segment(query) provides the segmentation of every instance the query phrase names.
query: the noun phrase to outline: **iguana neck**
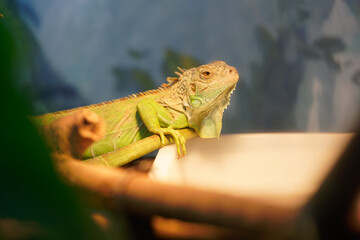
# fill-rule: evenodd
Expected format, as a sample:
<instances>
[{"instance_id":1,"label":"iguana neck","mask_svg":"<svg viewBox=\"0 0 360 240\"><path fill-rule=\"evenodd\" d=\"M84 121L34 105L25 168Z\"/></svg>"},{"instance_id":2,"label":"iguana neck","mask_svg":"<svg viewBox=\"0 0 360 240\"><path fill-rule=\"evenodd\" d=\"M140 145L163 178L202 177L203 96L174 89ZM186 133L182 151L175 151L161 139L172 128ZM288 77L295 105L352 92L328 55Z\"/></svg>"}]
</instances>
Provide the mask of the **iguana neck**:
<instances>
[{"instance_id":1,"label":"iguana neck","mask_svg":"<svg viewBox=\"0 0 360 240\"><path fill-rule=\"evenodd\" d=\"M168 89L164 90L164 93L162 94L160 99L158 99L158 102L164 106L164 107L169 108L181 113L185 114L184 100L185 101L187 101L187 98L186 93L187 95L186 89L183 82L182 81L178 81L172 85Z\"/></svg>"},{"instance_id":2,"label":"iguana neck","mask_svg":"<svg viewBox=\"0 0 360 240\"><path fill-rule=\"evenodd\" d=\"M172 111L173 115L177 113L184 114L187 118L188 123L190 127L196 130L200 137L204 138L208 138L219 137L222 127L222 118L224 109L229 102L228 96L222 96L223 100L208 104L209 105L199 108L195 108L190 104L191 98L191 91L185 86L187 86L185 81L179 81L166 90L166 94L165 92L158 101L160 103L167 108L176 111Z\"/></svg>"}]
</instances>

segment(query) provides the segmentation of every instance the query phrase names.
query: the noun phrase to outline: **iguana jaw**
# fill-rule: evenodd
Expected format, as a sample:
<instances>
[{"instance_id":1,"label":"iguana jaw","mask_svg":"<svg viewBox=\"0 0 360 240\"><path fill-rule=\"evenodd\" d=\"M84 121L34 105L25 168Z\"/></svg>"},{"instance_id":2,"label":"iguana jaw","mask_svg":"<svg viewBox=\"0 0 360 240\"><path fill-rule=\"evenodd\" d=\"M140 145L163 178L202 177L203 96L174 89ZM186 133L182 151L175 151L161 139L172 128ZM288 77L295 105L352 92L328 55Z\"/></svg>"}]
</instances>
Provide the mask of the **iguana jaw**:
<instances>
[{"instance_id":1,"label":"iguana jaw","mask_svg":"<svg viewBox=\"0 0 360 240\"><path fill-rule=\"evenodd\" d=\"M184 104L186 111L185 113L188 119L189 127L195 129L201 138L208 138L219 137L222 126L222 119L223 113L229 104L231 95L234 90L239 77L237 70L223 62L215 62L208 65L205 65L198 68L194 72L189 85L188 91L189 95ZM199 72L204 71L204 69L211 72L213 78L206 81L197 78Z\"/></svg>"},{"instance_id":2,"label":"iguana jaw","mask_svg":"<svg viewBox=\"0 0 360 240\"><path fill-rule=\"evenodd\" d=\"M188 117L189 126L197 131L198 135L202 138L210 138L219 137L221 132L222 126L222 119L224 110L226 109L230 102L230 97L232 93L235 89L235 85L225 91L221 94L212 102L206 104L199 108L189 108L188 111L189 112Z\"/></svg>"}]
</instances>

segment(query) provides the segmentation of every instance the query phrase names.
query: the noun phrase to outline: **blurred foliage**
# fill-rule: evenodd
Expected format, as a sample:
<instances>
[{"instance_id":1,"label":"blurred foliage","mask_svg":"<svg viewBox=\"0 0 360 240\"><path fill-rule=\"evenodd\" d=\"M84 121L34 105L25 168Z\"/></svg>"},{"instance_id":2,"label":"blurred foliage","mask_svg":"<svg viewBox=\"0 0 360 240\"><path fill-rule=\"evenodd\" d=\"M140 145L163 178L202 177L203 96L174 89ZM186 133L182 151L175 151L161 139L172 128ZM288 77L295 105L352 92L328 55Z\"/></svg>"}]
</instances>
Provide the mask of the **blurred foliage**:
<instances>
[{"instance_id":1,"label":"blurred foliage","mask_svg":"<svg viewBox=\"0 0 360 240\"><path fill-rule=\"evenodd\" d=\"M119 90L123 90L134 89L138 92L155 88L157 86L156 85L150 74L146 71L142 69L138 68L124 68L116 67L112 69L113 76L114 75L115 76L117 88Z\"/></svg>"},{"instance_id":2,"label":"blurred foliage","mask_svg":"<svg viewBox=\"0 0 360 240\"><path fill-rule=\"evenodd\" d=\"M334 55L336 52L343 51L346 47L344 42L340 39L335 37L328 36L326 37L321 37L314 40L311 44L307 44L303 42L299 42L298 47L299 54L303 57L307 59L315 59L322 60L331 68L335 70L341 70L339 65L334 59Z\"/></svg>"},{"instance_id":3,"label":"blurred foliage","mask_svg":"<svg viewBox=\"0 0 360 240\"><path fill-rule=\"evenodd\" d=\"M279 0L278 5L280 14L279 18L287 21L280 21L274 32L268 29L263 25L258 25L255 29L255 38L261 54L261 61L250 63L251 85L242 87L239 94L247 97L239 97L250 104L245 108L248 115L252 117L244 123L243 128L250 132L256 130L265 131L281 131L285 129L289 131L293 130L296 125L294 121L294 108L297 98L297 93L300 84L303 79L305 62L310 59L315 59L324 61L331 69L339 70L339 65L334 59L334 53L345 50L345 45L343 41L335 37L321 37L309 43L305 36L306 22L310 15L306 9L304 1L300 0ZM261 125L261 129L257 128Z\"/></svg>"},{"instance_id":4,"label":"blurred foliage","mask_svg":"<svg viewBox=\"0 0 360 240\"><path fill-rule=\"evenodd\" d=\"M23 2L20 4L16 1L9 0L0 2L0 8L3 12L4 16L5 27L11 30L15 29L19 30L14 41L15 48L12 58L13 62L17 67L11 69L14 79L14 85L19 94L23 97L30 100L33 104L35 113L42 113L52 111L61 110L85 104L85 102L81 97L76 89L65 82L52 67L46 58L41 47L31 31L22 21L19 16L20 11L37 27L40 21L30 4Z\"/></svg>"},{"instance_id":5,"label":"blurred foliage","mask_svg":"<svg viewBox=\"0 0 360 240\"><path fill-rule=\"evenodd\" d=\"M112 69L112 73L115 78L117 89L118 91L131 89L137 91L135 92L140 92L146 90L153 89L157 86L151 75L145 70L137 67L133 68L115 67ZM130 57L138 62L145 58L148 54L146 52L142 52L132 48L127 52Z\"/></svg>"},{"instance_id":6,"label":"blurred foliage","mask_svg":"<svg viewBox=\"0 0 360 240\"><path fill-rule=\"evenodd\" d=\"M136 92L139 92L151 89L154 89L159 86L148 71L137 67L133 68L129 68L113 67L112 72L115 77L117 88L118 90L129 89L135 89ZM169 76L174 76L174 71L177 71L177 67L180 67L186 69L201 65L200 61L199 61L192 57L187 55L182 54L170 49L165 50L163 65L163 72L164 80L161 82L165 82L165 78ZM133 49L129 49L128 53L134 60L139 61L143 60L147 54L146 52L141 52L137 50Z\"/></svg>"},{"instance_id":7,"label":"blurred foliage","mask_svg":"<svg viewBox=\"0 0 360 240\"><path fill-rule=\"evenodd\" d=\"M133 48L132 48L127 51L129 52L127 52L130 57L136 60L140 60L147 56L148 53L143 51L139 51Z\"/></svg>"},{"instance_id":8,"label":"blurred foliage","mask_svg":"<svg viewBox=\"0 0 360 240\"><path fill-rule=\"evenodd\" d=\"M133 78L136 79L140 86L141 86L146 89L151 89L155 87L154 82L150 75L150 74L143 70L139 69L134 69L132 73L133 74Z\"/></svg>"},{"instance_id":9,"label":"blurred foliage","mask_svg":"<svg viewBox=\"0 0 360 240\"><path fill-rule=\"evenodd\" d=\"M285 52L286 44L280 44L278 39L271 35L269 31L263 26L256 27L256 38L262 53L262 63L252 63L250 67L252 80L252 87L249 99L253 107L250 108L253 114L253 122L254 126L261 126L265 129L276 131L283 129L289 129L294 126L292 116L293 105L295 105L297 88L301 81L302 73L301 63L296 66L286 61ZM278 91L281 89L286 89L286 91ZM291 32L286 34L292 34Z\"/></svg>"},{"instance_id":10,"label":"blurred foliage","mask_svg":"<svg viewBox=\"0 0 360 240\"><path fill-rule=\"evenodd\" d=\"M187 69L195 67L201 65L201 62L194 58L188 55L182 54L179 53L171 49L167 49L166 51L165 49L165 56L163 64L163 72L166 77L174 75L174 71L177 71L177 67L180 67L184 69Z\"/></svg>"},{"instance_id":11,"label":"blurred foliage","mask_svg":"<svg viewBox=\"0 0 360 240\"><path fill-rule=\"evenodd\" d=\"M12 65L10 66L15 66L16 62L16 69L12 67L8 69L12 76L15 81L14 87L20 90L19 85L26 85L30 80L32 76L31 70L32 66L32 51L34 43L29 37L30 33L23 25L21 21L15 14L6 7L7 5L4 1L0 1L0 10L3 15L3 18L0 18L2 25L3 29L8 31L12 30L17 32L16 38L13 39L12 44L13 46L11 58L10 58ZM34 91L33 87L30 86L22 91L21 94L27 97L31 96ZM0 41L5 41L6 36L4 32L0 36ZM0 52L1 56L4 53Z\"/></svg>"},{"instance_id":12,"label":"blurred foliage","mask_svg":"<svg viewBox=\"0 0 360 240\"><path fill-rule=\"evenodd\" d=\"M313 44L314 48L320 49L319 50L319 54L322 59L326 62L329 67L335 70L340 70L340 66L334 59L334 55L336 52L343 51L345 48L345 44L341 39L334 37L322 37L320 38L315 40Z\"/></svg>"},{"instance_id":13,"label":"blurred foliage","mask_svg":"<svg viewBox=\"0 0 360 240\"><path fill-rule=\"evenodd\" d=\"M359 88L360 86L360 70L356 72L355 73L352 77L352 79L351 79L353 83L357 85Z\"/></svg>"},{"instance_id":14,"label":"blurred foliage","mask_svg":"<svg viewBox=\"0 0 360 240\"><path fill-rule=\"evenodd\" d=\"M306 39L302 38L306 12L301 1L293 0L288 1L280 0L278 2L280 17L288 20L280 22L275 31L271 32L263 25L258 25L255 29L255 36L261 55L261 61L250 63L251 83L253 84L247 89L241 90L245 93L249 95L247 100L250 104L248 110L252 118L248 123L247 129L251 131L259 126L268 131L281 131L283 128L289 130L295 126L294 121L293 110L297 95L297 90L302 78L303 72L303 57L299 54L299 50L296 46L306 45ZM296 49L289 60L288 49Z\"/></svg>"},{"instance_id":15,"label":"blurred foliage","mask_svg":"<svg viewBox=\"0 0 360 240\"><path fill-rule=\"evenodd\" d=\"M3 1L0 1L0 9L5 18L0 18L0 59L2 87L0 89L0 150L1 154L0 165L0 221L9 220L16 223L24 223L35 227L35 231L30 231L28 236L24 236L20 239L110 239L99 230L90 217L88 207L78 197L77 193L62 182L54 168L46 147L33 126L24 114L29 112L29 107L16 90L14 82L25 68L32 53L26 37L25 28L6 7ZM3 231L0 235L6 236ZM19 234L23 229L18 229Z\"/></svg>"},{"instance_id":16,"label":"blurred foliage","mask_svg":"<svg viewBox=\"0 0 360 240\"><path fill-rule=\"evenodd\" d=\"M359 22L360 22L360 4L359 0L344 0L344 2L348 5L350 10L352 11L354 16L356 17Z\"/></svg>"}]
</instances>

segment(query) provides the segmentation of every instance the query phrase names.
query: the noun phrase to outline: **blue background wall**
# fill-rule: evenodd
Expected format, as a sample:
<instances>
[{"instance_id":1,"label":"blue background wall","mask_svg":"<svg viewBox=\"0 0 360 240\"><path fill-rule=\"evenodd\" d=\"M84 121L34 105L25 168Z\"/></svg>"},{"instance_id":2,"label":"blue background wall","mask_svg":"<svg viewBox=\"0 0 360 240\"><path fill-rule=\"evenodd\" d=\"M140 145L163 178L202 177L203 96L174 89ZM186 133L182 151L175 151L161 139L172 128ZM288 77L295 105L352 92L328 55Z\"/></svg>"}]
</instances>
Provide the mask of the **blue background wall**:
<instances>
[{"instance_id":1,"label":"blue background wall","mask_svg":"<svg viewBox=\"0 0 360 240\"><path fill-rule=\"evenodd\" d=\"M224 132L313 131L348 131L351 127L360 110L360 2L355 0L237 0L216 1L212 0L156 1L137 0L131 1L107 0L11 0L6 2L10 7L25 23L29 31L33 52L30 66L19 81L20 90L32 98L38 113L63 109L109 100L158 86L165 81L166 76L174 76L175 66L186 67L222 59L237 68L243 78L232 96L231 104L224 116Z\"/></svg>"}]
</instances>

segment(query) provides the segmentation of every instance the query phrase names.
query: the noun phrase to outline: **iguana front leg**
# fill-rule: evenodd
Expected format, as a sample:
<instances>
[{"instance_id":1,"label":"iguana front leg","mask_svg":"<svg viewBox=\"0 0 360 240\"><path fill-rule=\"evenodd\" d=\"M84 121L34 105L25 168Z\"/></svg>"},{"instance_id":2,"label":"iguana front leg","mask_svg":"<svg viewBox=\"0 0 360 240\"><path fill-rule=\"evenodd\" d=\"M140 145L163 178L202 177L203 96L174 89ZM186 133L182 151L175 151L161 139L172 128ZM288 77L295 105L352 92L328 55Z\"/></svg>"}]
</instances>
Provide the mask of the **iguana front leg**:
<instances>
[{"instance_id":1,"label":"iguana front leg","mask_svg":"<svg viewBox=\"0 0 360 240\"><path fill-rule=\"evenodd\" d=\"M150 100L145 100L137 104L137 108L140 116L145 125L150 132L159 135L163 146L165 143L165 135L171 135L176 143L178 156L181 157L186 154L185 139L176 129L184 128L188 126L188 122L184 114L179 114L177 118L174 119L170 112L158 103Z\"/></svg>"}]
</instances>

